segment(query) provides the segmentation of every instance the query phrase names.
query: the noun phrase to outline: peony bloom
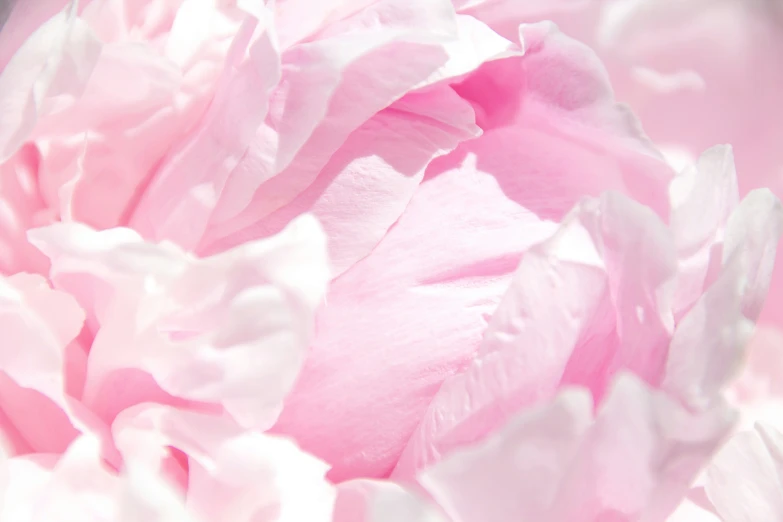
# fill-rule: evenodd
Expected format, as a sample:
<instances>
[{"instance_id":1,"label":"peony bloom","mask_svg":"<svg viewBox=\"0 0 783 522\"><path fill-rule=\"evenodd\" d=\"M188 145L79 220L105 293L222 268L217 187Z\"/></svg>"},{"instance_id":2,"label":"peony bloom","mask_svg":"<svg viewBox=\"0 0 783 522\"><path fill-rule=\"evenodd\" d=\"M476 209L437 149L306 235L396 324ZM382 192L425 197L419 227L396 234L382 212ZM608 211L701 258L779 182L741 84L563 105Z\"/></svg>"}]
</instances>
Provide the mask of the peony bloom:
<instances>
[{"instance_id":1,"label":"peony bloom","mask_svg":"<svg viewBox=\"0 0 783 522\"><path fill-rule=\"evenodd\" d=\"M17 2L0 37L0 255L2 324L9 340L0 353L0 426L4 440L1 521L53 520L300 521L663 521L679 507L730 521L743 496L730 499L721 474L748 442L761 458L776 445L771 427L750 438L733 432L741 384L732 384L769 287L783 212L770 190L755 190L741 201L731 147L715 146L677 173L627 108L615 100L607 72L590 48L561 32L532 3L432 0L93 0Z\"/></svg>"}]
</instances>

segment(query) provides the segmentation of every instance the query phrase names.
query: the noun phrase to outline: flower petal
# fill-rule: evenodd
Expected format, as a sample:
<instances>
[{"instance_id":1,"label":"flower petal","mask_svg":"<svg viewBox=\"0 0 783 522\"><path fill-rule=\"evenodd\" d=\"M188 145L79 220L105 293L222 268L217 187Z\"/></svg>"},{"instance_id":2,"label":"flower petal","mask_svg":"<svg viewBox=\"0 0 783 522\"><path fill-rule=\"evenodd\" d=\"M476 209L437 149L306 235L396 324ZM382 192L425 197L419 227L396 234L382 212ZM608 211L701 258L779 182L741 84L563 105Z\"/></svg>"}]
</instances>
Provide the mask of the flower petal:
<instances>
[{"instance_id":1,"label":"flower petal","mask_svg":"<svg viewBox=\"0 0 783 522\"><path fill-rule=\"evenodd\" d=\"M675 308L677 312L687 311L704 291L713 248L722 243L729 217L739 203L739 196L732 149L728 146L710 148L700 156L695 167L686 170L671 183L674 201L670 221L678 253L679 274Z\"/></svg>"},{"instance_id":2,"label":"flower petal","mask_svg":"<svg viewBox=\"0 0 783 522\"><path fill-rule=\"evenodd\" d=\"M338 494L335 507L334 522L442 522L446 520L431 504L418 497L400 485L390 481L370 480L355 480L342 483L338 487Z\"/></svg>"},{"instance_id":3,"label":"flower petal","mask_svg":"<svg viewBox=\"0 0 783 522\"><path fill-rule=\"evenodd\" d=\"M423 473L419 481L452 516L464 521L508 522L521 519L572 522L603 520L639 520L662 521L674 510L697 473L730 429L733 417L724 405L703 413L691 414L662 393L651 390L629 373L618 377L593 421L591 404L586 392L565 391L550 405L521 414L484 443L455 453Z\"/></svg>"},{"instance_id":4,"label":"flower petal","mask_svg":"<svg viewBox=\"0 0 783 522\"><path fill-rule=\"evenodd\" d=\"M88 323L97 334L90 352L85 399L104 420L109 420L123 407L142 400L146 393L158 393L148 385L134 387L132 380L116 388L111 382L128 376L112 372L134 369L149 373L163 390L179 398L220 404L246 426L267 427L273 423L302 362L310 338L312 316L325 291L328 276L323 235L315 219L304 215L275 238L247 244L212 258L197 259L169 244L157 245L143 242L135 232L123 228L97 232L81 224L59 224L29 232L31 240L52 260L52 278L56 285L74 295L88 312Z\"/></svg>"},{"instance_id":5,"label":"flower petal","mask_svg":"<svg viewBox=\"0 0 783 522\"><path fill-rule=\"evenodd\" d=\"M678 325L672 340L663 385L668 390L694 406L702 406L710 402L736 373L744 357L744 348L752 333L753 322L758 316L770 282L776 247L783 230L783 206L768 190L757 190L747 196L729 219L723 249L723 265L717 278Z\"/></svg>"},{"instance_id":6,"label":"flower petal","mask_svg":"<svg viewBox=\"0 0 783 522\"><path fill-rule=\"evenodd\" d=\"M0 351L0 367L11 381L0 380L0 402L11 431L18 433L17 450L24 449L18 443L27 444L32 451L45 452L64 451L77 432L72 425L67 412L70 412L69 400L66 395L66 382L70 377L67 372L66 348L80 332L85 316L75 299L66 293L51 289L44 277L27 274L18 274L9 278L0 280L0 328L4 333L4 349Z\"/></svg>"},{"instance_id":7,"label":"flower petal","mask_svg":"<svg viewBox=\"0 0 783 522\"><path fill-rule=\"evenodd\" d=\"M753 430L737 433L720 451L707 469L705 489L709 499L724 522L742 522L780 520L783 514L783 436L774 429L760 426Z\"/></svg>"},{"instance_id":8,"label":"flower petal","mask_svg":"<svg viewBox=\"0 0 783 522\"><path fill-rule=\"evenodd\" d=\"M261 20L248 15L234 38L217 91L208 111L199 124L175 149L155 174L133 214L131 222L144 236L158 240L170 239L190 250L197 244L230 174L241 161L257 130L266 117L269 106L269 94L280 78L280 59L270 15L265 9Z\"/></svg>"},{"instance_id":9,"label":"flower petal","mask_svg":"<svg viewBox=\"0 0 783 522\"><path fill-rule=\"evenodd\" d=\"M328 466L303 452L291 441L254 432L243 431L229 419L155 405L144 404L126 410L117 417L113 429L120 450L126 458L153 469L160 465L169 447L182 451L188 460L187 506L199 519L220 522L263 520L273 520L281 522L330 521L335 497L334 488L323 478Z\"/></svg>"},{"instance_id":10,"label":"flower petal","mask_svg":"<svg viewBox=\"0 0 783 522\"><path fill-rule=\"evenodd\" d=\"M0 163L13 155L29 136L40 117L47 115L70 103L80 95L101 51L100 43L84 21L78 18L76 12L77 2L72 1L68 7L39 27L24 43L0 73L0 104L3 110L3 118L0 127Z\"/></svg>"}]
</instances>

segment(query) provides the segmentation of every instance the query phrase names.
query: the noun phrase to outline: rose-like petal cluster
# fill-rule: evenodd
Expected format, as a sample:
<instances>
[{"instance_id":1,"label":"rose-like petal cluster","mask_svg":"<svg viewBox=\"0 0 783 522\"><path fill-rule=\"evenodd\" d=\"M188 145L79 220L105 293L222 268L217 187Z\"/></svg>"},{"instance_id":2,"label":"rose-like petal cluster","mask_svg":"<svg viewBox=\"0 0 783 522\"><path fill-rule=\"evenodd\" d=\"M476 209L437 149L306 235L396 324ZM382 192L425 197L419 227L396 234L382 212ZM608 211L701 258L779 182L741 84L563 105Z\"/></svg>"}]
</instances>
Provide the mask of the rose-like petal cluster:
<instances>
[{"instance_id":1,"label":"rose-like petal cluster","mask_svg":"<svg viewBox=\"0 0 783 522\"><path fill-rule=\"evenodd\" d=\"M778 361L772 338L756 335L748 355L745 349L764 306L783 225L783 207L770 190L740 191L731 147L713 146L679 173L643 132L632 111L615 100L609 74L592 50L546 19L581 15L582 30L597 8L589 2L506 0L22 0L15 5L0 36L0 325L5 333L0 359L0 428L3 440L0 521L355 522L661 521L675 519L774 520L782 514L783 424L776 422ZM641 21L628 15L614 27L621 32Z\"/></svg>"}]
</instances>

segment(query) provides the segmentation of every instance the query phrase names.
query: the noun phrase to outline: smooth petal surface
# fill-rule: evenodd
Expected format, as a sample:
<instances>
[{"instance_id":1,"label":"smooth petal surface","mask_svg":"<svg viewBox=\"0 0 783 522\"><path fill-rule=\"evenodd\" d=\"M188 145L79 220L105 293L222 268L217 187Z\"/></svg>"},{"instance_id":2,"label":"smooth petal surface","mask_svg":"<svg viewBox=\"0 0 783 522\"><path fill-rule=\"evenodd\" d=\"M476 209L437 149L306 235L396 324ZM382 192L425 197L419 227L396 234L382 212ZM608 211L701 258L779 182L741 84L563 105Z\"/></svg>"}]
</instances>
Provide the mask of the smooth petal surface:
<instances>
[{"instance_id":1,"label":"smooth petal surface","mask_svg":"<svg viewBox=\"0 0 783 522\"><path fill-rule=\"evenodd\" d=\"M138 370L149 373L164 391L179 398L220 404L242 424L267 428L276 418L284 397L298 372L310 339L312 315L322 299L328 278L323 235L315 219L303 216L275 238L247 244L212 258L198 259L169 244L148 244L130 229L115 229L99 232L78 224L60 224L30 232L31 239L52 261L52 277L57 287L73 293L88 313L88 324L96 335L90 352L85 398L91 408L108 421L122 408L143 400L150 393L157 398L155 385L134 383L122 370Z\"/></svg>"}]
</instances>

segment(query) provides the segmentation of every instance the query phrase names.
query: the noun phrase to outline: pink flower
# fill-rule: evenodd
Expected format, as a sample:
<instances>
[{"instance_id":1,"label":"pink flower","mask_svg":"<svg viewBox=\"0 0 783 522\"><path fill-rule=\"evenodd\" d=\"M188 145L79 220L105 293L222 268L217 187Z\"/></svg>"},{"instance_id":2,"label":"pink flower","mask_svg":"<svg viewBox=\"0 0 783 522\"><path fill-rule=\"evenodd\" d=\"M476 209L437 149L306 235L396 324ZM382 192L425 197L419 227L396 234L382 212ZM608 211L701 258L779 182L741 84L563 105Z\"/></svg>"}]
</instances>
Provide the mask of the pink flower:
<instances>
[{"instance_id":1,"label":"pink flower","mask_svg":"<svg viewBox=\"0 0 783 522\"><path fill-rule=\"evenodd\" d=\"M730 147L709 148L694 165L676 174L628 109L615 101L607 73L592 51L545 21L532 3L432 0L95 0L83 2L17 3L0 38L0 176L0 325L8 338L0 354L0 424L5 440L0 520L357 521L366 520L552 521L665 520L685 498L695 504L693 483L703 469L717 477L732 443L710 459L732 433L736 412L725 396L767 294L783 219L780 203L768 190L752 191L741 203ZM704 508L726 518L734 499Z\"/></svg>"}]
</instances>

